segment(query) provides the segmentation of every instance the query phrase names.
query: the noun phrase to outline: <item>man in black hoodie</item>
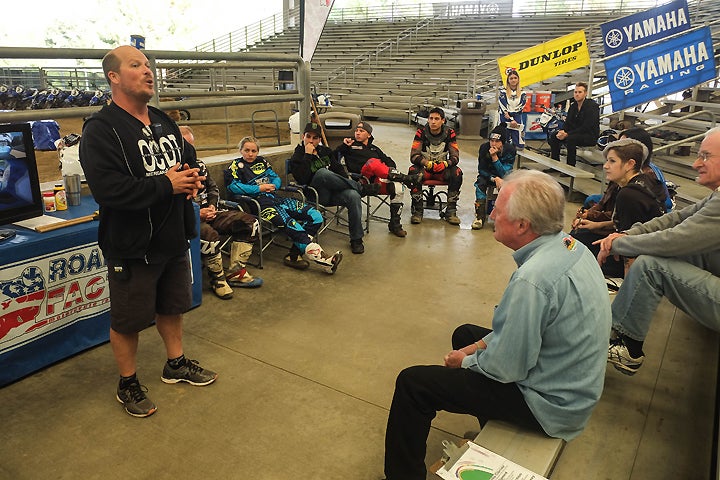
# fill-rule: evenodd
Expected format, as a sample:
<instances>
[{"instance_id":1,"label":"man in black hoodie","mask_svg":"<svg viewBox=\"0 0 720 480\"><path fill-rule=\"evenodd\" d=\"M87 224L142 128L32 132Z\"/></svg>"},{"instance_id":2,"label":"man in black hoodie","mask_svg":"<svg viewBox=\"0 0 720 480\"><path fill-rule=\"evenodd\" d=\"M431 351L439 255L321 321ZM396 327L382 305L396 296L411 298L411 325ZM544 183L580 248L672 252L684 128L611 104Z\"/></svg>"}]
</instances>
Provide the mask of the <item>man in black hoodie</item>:
<instances>
[{"instance_id":1,"label":"man in black hoodie","mask_svg":"<svg viewBox=\"0 0 720 480\"><path fill-rule=\"evenodd\" d=\"M100 207L99 243L107 264L111 306L110 340L121 378L116 397L130 416L141 417L152 415L157 409L136 377L136 358L140 331L155 321L166 348L167 359L161 378L166 383L188 382L193 385L208 385L216 379L217 373L203 368L195 361L184 358L182 341L182 314L191 307L191 285L188 255L188 239L195 236L195 215L191 200L204 180L194 162L185 150L178 126L164 113L147 104L154 94L154 76L148 60L140 50L130 46L122 46L111 51L102 59L103 70L112 92L112 102L85 122L80 149L80 159L90 188Z\"/></svg>"}]
</instances>

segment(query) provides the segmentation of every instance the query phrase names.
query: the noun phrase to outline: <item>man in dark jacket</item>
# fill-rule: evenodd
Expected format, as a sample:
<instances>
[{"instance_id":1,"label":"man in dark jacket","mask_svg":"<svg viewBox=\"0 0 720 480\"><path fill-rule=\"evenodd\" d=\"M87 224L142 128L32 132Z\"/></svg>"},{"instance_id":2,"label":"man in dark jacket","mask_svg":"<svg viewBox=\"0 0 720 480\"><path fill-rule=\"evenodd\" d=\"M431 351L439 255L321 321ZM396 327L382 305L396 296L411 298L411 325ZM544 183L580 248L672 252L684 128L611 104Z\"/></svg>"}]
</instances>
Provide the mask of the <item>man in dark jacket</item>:
<instances>
[{"instance_id":1,"label":"man in dark jacket","mask_svg":"<svg viewBox=\"0 0 720 480\"><path fill-rule=\"evenodd\" d=\"M380 195L390 195L390 220L388 224L389 231L399 237L404 237L408 234L401 226L401 215L403 204L404 188L403 184L411 187L422 179L420 174L414 176L406 175L396 170L396 163L377 146L373 142L372 127L367 121L360 121L355 129L354 138L345 138L340 146L336 150L337 156L350 172L363 175L372 183L377 183L380 188Z\"/></svg>"},{"instance_id":2,"label":"man in dark jacket","mask_svg":"<svg viewBox=\"0 0 720 480\"><path fill-rule=\"evenodd\" d=\"M88 183L100 208L99 243L107 264L111 306L110 340L121 378L116 397L130 416L141 417L152 415L157 409L136 377L136 361L139 333L154 321L165 345L168 360L160 378L166 383L188 382L193 385L208 385L216 379L217 374L184 357L182 339L182 314L191 308L191 271L188 256L188 239L195 236L195 215L191 200L205 180L183 146L183 140L177 125L164 113L148 104L154 93L154 76L148 60L140 50L130 46L122 46L111 51L102 59L103 70L112 92L112 102L85 122L80 149L80 158Z\"/></svg>"},{"instance_id":3,"label":"man in dark jacket","mask_svg":"<svg viewBox=\"0 0 720 480\"><path fill-rule=\"evenodd\" d=\"M295 149L290 161L290 169L292 174L300 184L313 186L318 192L319 203L324 206L343 206L347 208L349 227L351 251L356 254L364 253L361 196L374 195L379 192L379 185L375 184L365 185L350 179L347 170L339 161L333 150L326 146L321 144L321 132L319 123L307 123L304 129L302 141Z\"/></svg>"},{"instance_id":4,"label":"man in dark jacket","mask_svg":"<svg viewBox=\"0 0 720 480\"><path fill-rule=\"evenodd\" d=\"M574 95L575 102L571 104L563 129L559 130L555 136L550 136L548 140L551 150L551 158L559 161L560 147L564 141L567 151L567 164L574 166L576 162L576 152L577 146L594 146L599 138L599 106L593 99L587 98L588 92L588 84L579 81L575 86Z\"/></svg>"}]
</instances>

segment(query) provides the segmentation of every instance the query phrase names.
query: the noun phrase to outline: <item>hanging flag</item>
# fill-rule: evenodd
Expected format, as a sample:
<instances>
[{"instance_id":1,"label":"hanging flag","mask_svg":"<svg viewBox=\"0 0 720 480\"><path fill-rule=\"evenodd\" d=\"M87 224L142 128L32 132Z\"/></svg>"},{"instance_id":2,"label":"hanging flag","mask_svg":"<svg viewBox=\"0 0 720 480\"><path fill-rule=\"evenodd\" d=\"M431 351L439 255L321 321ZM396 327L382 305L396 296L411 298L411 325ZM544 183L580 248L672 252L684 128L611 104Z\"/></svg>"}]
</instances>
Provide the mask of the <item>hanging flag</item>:
<instances>
[{"instance_id":1,"label":"hanging flag","mask_svg":"<svg viewBox=\"0 0 720 480\"><path fill-rule=\"evenodd\" d=\"M584 31L581 30L547 42L498 59L498 65L503 84L505 83L507 71L512 68L518 72L523 85L529 85L590 64L590 56Z\"/></svg>"},{"instance_id":2,"label":"hanging flag","mask_svg":"<svg viewBox=\"0 0 720 480\"><path fill-rule=\"evenodd\" d=\"M715 71L713 40L710 28L704 27L656 44L627 51L605 61L608 83L612 101L612 109L616 112L677 92L714 79Z\"/></svg>"},{"instance_id":3,"label":"hanging flag","mask_svg":"<svg viewBox=\"0 0 720 480\"><path fill-rule=\"evenodd\" d=\"M686 0L676 0L667 4L605 23L600 25L604 41L605 56L609 56L626 50L631 47L637 47L669 36L690 29L690 18Z\"/></svg>"},{"instance_id":4,"label":"hanging flag","mask_svg":"<svg viewBox=\"0 0 720 480\"><path fill-rule=\"evenodd\" d=\"M302 59L307 62L311 61L330 12L335 0L301 0L301 9L300 42L301 40L300 50Z\"/></svg>"}]
</instances>

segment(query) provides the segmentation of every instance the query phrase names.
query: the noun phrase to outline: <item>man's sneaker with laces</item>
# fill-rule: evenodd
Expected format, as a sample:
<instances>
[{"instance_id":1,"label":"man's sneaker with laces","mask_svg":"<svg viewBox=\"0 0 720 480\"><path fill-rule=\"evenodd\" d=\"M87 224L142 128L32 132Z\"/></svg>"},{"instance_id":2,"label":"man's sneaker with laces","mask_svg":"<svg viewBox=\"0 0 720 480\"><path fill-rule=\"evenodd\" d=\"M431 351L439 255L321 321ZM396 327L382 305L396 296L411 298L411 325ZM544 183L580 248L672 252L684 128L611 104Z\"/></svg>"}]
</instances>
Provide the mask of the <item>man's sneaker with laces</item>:
<instances>
[{"instance_id":1,"label":"man's sneaker with laces","mask_svg":"<svg viewBox=\"0 0 720 480\"><path fill-rule=\"evenodd\" d=\"M217 373L207 369L202 368L196 360L187 359L184 365L174 370L166 361L161 378L164 383L172 384L180 382L186 382L196 386L205 386L215 381L217 377Z\"/></svg>"},{"instance_id":2,"label":"man's sneaker with laces","mask_svg":"<svg viewBox=\"0 0 720 480\"><path fill-rule=\"evenodd\" d=\"M136 381L131 383L124 388L118 387L116 398L124 407L126 412L130 415L136 417L146 417L152 415L157 409L156 405L145 395L147 389Z\"/></svg>"},{"instance_id":3,"label":"man's sneaker with laces","mask_svg":"<svg viewBox=\"0 0 720 480\"><path fill-rule=\"evenodd\" d=\"M613 342L612 339L608 349L608 362L612 364L617 370L626 375L634 375L641 366L644 360L644 356L642 356L635 358L631 356L626 346L620 341Z\"/></svg>"}]
</instances>

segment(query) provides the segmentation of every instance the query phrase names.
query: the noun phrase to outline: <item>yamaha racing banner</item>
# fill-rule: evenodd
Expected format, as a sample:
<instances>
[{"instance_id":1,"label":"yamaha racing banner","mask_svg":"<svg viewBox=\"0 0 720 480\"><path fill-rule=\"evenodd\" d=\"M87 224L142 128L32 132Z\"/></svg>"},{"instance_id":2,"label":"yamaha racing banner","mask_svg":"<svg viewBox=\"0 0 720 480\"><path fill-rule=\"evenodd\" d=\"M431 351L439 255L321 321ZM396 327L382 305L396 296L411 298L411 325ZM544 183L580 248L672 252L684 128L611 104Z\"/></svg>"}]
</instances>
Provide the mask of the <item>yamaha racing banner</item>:
<instances>
[{"instance_id":1,"label":"yamaha racing banner","mask_svg":"<svg viewBox=\"0 0 720 480\"><path fill-rule=\"evenodd\" d=\"M300 47L302 59L306 62L311 61L330 12L335 0L301 0L301 16L301 28L300 39L301 43Z\"/></svg>"},{"instance_id":2,"label":"yamaha racing banner","mask_svg":"<svg viewBox=\"0 0 720 480\"><path fill-rule=\"evenodd\" d=\"M498 65L503 84L506 80L506 72L510 69L516 70L519 74L521 81L525 86L589 65L590 57L584 30L581 30L570 34L498 59Z\"/></svg>"},{"instance_id":3,"label":"yamaha racing banner","mask_svg":"<svg viewBox=\"0 0 720 480\"><path fill-rule=\"evenodd\" d=\"M708 26L653 45L636 49L609 59L605 63L613 111L620 111L697 85L715 78L715 67L711 32Z\"/></svg>"},{"instance_id":4,"label":"yamaha racing banner","mask_svg":"<svg viewBox=\"0 0 720 480\"><path fill-rule=\"evenodd\" d=\"M675 1L646 11L640 12L602 24L601 29L604 41L605 56L609 56L626 50L631 47L638 47L689 29L690 25L687 0L675 0Z\"/></svg>"}]
</instances>

